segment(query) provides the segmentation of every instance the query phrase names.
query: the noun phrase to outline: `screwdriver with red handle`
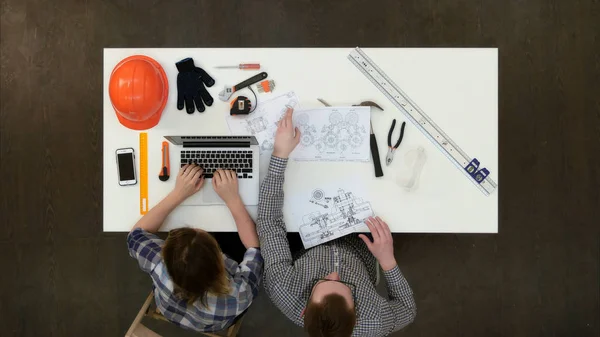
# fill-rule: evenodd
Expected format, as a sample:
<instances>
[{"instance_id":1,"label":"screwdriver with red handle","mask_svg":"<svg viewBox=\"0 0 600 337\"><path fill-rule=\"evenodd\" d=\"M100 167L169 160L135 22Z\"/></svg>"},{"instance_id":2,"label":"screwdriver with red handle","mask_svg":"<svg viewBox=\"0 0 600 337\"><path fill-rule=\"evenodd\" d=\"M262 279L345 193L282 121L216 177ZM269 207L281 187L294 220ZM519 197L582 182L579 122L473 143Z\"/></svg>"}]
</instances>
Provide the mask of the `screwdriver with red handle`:
<instances>
[{"instance_id":1,"label":"screwdriver with red handle","mask_svg":"<svg viewBox=\"0 0 600 337\"><path fill-rule=\"evenodd\" d=\"M243 64L235 65L218 66L214 68L221 69L232 69L251 70L260 70L260 64L258 63L241 63Z\"/></svg>"}]
</instances>

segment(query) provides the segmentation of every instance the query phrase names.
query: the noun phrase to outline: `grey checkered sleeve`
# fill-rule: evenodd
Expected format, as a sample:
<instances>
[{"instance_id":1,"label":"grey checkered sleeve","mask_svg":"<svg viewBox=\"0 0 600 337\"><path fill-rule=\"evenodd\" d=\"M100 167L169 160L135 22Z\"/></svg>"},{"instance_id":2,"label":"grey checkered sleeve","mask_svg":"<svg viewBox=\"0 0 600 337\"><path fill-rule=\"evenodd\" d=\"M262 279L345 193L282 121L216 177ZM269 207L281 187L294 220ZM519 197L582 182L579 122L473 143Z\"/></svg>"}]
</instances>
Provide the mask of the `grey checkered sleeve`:
<instances>
[{"instance_id":1,"label":"grey checkered sleeve","mask_svg":"<svg viewBox=\"0 0 600 337\"><path fill-rule=\"evenodd\" d=\"M292 265L292 259L286 235L287 232L283 217L282 211L284 196L283 187L285 171L288 160L272 156L268 172L260 187L259 204L257 224L257 231L259 236L261 247L265 262L265 273L268 274L271 267L281 264Z\"/></svg>"},{"instance_id":2,"label":"grey checkered sleeve","mask_svg":"<svg viewBox=\"0 0 600 337\"><path fill-rule=\"evenodd\" d=\"M261 186L257 224L257 230L265 262L264 281L266 291L275 305L288 316L292 315L293 298L291 298L289 289L296 278L291 254L287 237L287 232L283 217L282 209L284 197L283 188L284 176L287 160L272 156L268 173Z\"/></svg>"},{"instance_id":3,"label":"grey checkered sleeve","mask_svg":"<svg viewBox=\"0 0 600 337\"><path fill-rule=\"evenodd\" d=\"M393 327L389 332L400 330L415 320L416 312L416 305L413 297L413 293L407 281L401 272L398 266L397 266L390 270L382 272L387 282L387 287L390 300L388 302L391 310L384 311L383 318L384 326L389 327Z\"/></svg>"}]
</instances>

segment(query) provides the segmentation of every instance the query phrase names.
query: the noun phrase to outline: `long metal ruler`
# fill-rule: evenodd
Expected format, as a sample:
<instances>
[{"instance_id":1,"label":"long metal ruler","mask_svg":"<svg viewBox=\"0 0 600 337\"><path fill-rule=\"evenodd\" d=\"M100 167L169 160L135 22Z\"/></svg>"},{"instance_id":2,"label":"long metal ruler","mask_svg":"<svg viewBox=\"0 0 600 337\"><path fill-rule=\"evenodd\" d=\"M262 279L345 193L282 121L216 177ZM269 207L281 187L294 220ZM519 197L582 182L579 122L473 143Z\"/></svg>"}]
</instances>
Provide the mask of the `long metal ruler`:
<instances>
[{"instance_id":1,"label":"long metal ruler","mask_svg":"<svg viewBox=\"0 0 600 337\"><path fill-rule=\"evenodd\" d=\"M496 189L497 185L489 176L489 171L485 168L481 168L478 160L467 155L440 127L436 125L430 117L426 115L420 107L415 103L381 70L361 49L357 47L348 54L348 59L412 122L424 135L428 137L437 148L462 172L468 177L471 182L486 195L490 195Z\"/></svg>"}]
</instances>

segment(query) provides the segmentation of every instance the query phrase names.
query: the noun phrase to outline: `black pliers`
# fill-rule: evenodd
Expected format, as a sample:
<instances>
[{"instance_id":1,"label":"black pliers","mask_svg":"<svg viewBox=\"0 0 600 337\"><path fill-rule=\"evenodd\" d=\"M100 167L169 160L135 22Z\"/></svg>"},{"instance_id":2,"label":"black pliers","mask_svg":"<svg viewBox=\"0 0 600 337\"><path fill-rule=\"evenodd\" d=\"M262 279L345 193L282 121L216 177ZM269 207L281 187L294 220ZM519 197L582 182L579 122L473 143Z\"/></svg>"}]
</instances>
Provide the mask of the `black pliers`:
<instances>
[{"instance_id":1,"label":"black pliers","mask_svg":"<svg viewBox=\"0 0 600 337\"><path fill-rule=\"evenodd\" d=\"M403 139L406 122L402 122L402 124L400 130L400 134L398 140L394 146L392 146L392 134L396 124L396 119L394 119L388 134L388 151L386 157L386 166L389 166L393 160L394 153L395 151L399 146Z\"/></svg>"}]
</instances>

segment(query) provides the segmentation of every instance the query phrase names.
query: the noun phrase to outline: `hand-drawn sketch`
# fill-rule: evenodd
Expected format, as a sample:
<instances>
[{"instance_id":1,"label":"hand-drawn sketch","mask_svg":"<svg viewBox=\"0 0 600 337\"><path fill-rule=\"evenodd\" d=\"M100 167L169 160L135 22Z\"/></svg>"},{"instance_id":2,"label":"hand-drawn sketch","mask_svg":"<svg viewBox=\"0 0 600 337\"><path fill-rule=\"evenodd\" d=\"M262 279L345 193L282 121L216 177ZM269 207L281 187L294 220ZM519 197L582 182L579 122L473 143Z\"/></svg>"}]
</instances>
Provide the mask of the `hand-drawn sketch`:
<instances>
[{"instance_id":1,"label":"hand-drawn sketch","mask_svg":"<svg viewBox=\"0 0 600 337\"><path fill-rule=\"evenodd\" d=\"M271 152L274 144L274 136L277 129L277 124L284 114L288 106L296 107L298 103L298 98L293 91L264 102L259 102L256 111L246 116L227 116L226 118L231 134L236 135L254 135L260 145L260 150L261 154Z\"/></svg>"},{"instance_id":2,"label":"hand-drawn sketch","mask_svg":"<svg viewBox=\"0 0 600 337\"><path fill-rule=\"evenodd\" d=\"M369 107L341 107L339 108L323 108L310 110L298 111L294 118L295 125L300 129L302 135L299 146L293 153L292 157L297 160L336 160L369 161L368 131L370 112Z\"/></svg>"},{"instance_id":3,"label":"hand-drawn sketch","mask_svg":"<svg viewBox=\"0 0 600 337\"><path fill-rule=\"evenodd\" d=\"M309 248L354 232L365 231L366 227L364 220L368 217L374 215L370 202L364 200L352 192L339 188L336 193L328 194L322 189L316 189L311 192L308 202L313 205L317 206L321 209L308 213L302 215L302 223L299 227L299 231L305 248ZM314 206L309 208L314 209Z\"/></svg>"}]
</instances>

